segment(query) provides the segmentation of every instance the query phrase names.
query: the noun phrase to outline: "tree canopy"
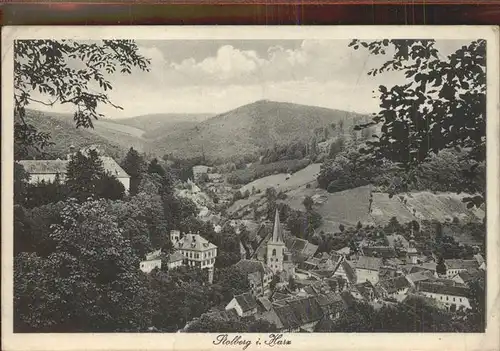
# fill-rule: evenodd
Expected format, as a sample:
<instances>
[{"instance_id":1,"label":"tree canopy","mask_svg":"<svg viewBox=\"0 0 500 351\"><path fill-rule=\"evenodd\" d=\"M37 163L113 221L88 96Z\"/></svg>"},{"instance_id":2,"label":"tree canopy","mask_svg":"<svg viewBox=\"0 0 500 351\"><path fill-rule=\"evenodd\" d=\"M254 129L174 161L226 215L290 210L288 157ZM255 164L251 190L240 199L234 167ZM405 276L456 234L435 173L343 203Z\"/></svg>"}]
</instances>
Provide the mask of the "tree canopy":
<instances>
[{"instance_id":1,"label":"tree canopy","mask_svg":"<svg viewBox=\"0 0 500 351\"><path fill-rule=\"evenodd\" d=\"M134 67L145 71L149 71L150 60L139 54L137 44L132 40L77 41L71 40L17 40L14 44L14 93L15 111L14 138L18 157L23 157L31 147L39 150L50 143L50 135L39 131L25 119L27 106L34 103L52 106L58 104L74 106L74 119L77 127L93 128L93 121L105 116L98 111L100 105L109 105L121 109L110 100L108 93L113 87L108 77L118 72L129 75Z\"/></svg>"},{"instance_id":2,"label":"tree canopy","mask_svg":"<svg viewBox=\"0 0 500 351\"><path fill-rule=\"evenodd\" d=\"M413 171L432 154L436 154L445 149L465 150L472 165L466 170L472 177L481 162L485 162L486 152L486 40L475 40L445 57L440 54L433 40L385 40L372 41L353 40L349 46L356 50L361 49L367 50L374 55L390 55L389 59L380 67L371 70L367 73L373 76L389 71L401 71L407 79L403 83L391 86L379 85L380 109L375 115L371 123L358 126L358 130L378 123L382 131L377 138L366 142L367 146L363 151L372 156L372 162L379 162L385 159L391 160L407 171L407 181L412 182L414 178ZM483 195L467 199L473 204L479 206L484 202L485 189L479 189Z\"/></svg>"}]
</instances>

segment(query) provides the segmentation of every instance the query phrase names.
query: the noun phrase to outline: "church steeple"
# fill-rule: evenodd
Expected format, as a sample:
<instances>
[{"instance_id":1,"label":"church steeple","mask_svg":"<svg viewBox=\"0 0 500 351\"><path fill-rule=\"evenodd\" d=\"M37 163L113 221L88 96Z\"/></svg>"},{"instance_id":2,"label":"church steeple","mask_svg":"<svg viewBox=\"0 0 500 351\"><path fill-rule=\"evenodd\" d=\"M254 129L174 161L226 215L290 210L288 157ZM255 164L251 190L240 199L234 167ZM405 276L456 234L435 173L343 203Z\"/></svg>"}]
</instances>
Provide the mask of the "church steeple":
<instances>
[{"instance_id":1,"label":"church steeple","mask_svg":"<svg viewBox=\"0 0 500 351\"><path fill-rule=\"evenodd\" d=\"M280 221L278 208L276 208L275 218L274 223L273 234L271 240L271 241L276 243L280 243L284 242L283 238L282 229Z\"/></svg>"},{"instance_id":2,"label":"church steeple","mask_svg":"<svg viewBox=\"0 0 500 351\"><path fill-rule=\"evenodd\" d=\"M274 225L272 236L267 243L267 251L266 258L267 264L274 274L278 273L283 271L283 263L285 251L285 245L283 237L283 233L279 217L279 213L277 209L276 211Z\"/></svg>"}]
</instances>

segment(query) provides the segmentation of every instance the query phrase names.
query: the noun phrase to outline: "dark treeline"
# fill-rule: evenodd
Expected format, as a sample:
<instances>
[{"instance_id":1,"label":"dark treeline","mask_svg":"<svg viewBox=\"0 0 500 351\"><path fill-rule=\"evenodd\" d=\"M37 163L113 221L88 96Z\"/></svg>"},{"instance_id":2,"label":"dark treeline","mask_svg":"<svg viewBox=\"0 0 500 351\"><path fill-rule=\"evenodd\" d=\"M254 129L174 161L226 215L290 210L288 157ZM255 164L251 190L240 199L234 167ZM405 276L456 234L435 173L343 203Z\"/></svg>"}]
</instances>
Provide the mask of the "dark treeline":
<instances>
[{"instance_id":1,"label":"dark treeline","mask_svg":"<svg viewBox=\"0 0 500 351\"><path fill-rule=\"evenodd\" d=\"M179 180L173 172L155 159L148 163L132 148L121 164L133 178L130 194L124 194L122 187L110 187L109 182L122 185L110 176L103 176L102 166L94 156L77 155L70 163L66 181L32 185L28 184L28 176L21 166L16 166L16 192L14 214L14 308L14 331L19 332L113 332L176 331L193 318L199 316L210 308L227 304L233 295L248 290L248 278L229 266L239 261L239 240L245 237L244 231L238 234L231 226L224 226L219 234L215 232L213 226L198 219L196 206L191 200L175 196L174 184ZM139 270L139 263L147 252L160 248L168 255L173 247L168 238L171 229L198 232L218 247L214 285L205 284L204 271L183 267L171 271L164 270L147 275Z\"/></svg>"}]
</instances>

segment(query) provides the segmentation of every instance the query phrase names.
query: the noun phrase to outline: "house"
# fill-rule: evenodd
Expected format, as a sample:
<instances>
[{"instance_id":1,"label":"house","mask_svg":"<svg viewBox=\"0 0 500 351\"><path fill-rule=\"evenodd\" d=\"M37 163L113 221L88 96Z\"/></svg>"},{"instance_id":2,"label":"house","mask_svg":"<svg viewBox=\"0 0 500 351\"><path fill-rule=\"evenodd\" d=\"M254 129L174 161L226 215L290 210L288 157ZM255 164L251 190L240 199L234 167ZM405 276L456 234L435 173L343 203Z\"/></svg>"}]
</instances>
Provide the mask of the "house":
<instances>
[{"instance_id":1,"label":"house","mask_svg":"<svg viewBox=\"0 0 500 351\"><path fill-rule=\"evenodd\" d=\"M340 264L336 270L334 274L334 277L339 277L343 278L343 280L351 284L355 284L356 282L356 273L353 262L345 260L342 260Z\"/></svg>"},{"instance_id":2,"label":"house","mask_svg":"<svg viewBox=\"0 0 500 351\"><path fill-rule=\"evenodd\" d=\"M486 270L486 262L483 257L479 252L478 254L477 254L473 256L476 261L478 265L479 269L484 270Z\"/></svg>"},{"instance_id":3,"label":"house","mask_svg":"<svg viewBox=\"0 0 500 351\"><path fill-rule=\"evenodd\" d=\"M356 299L361 300L365 300L370 302L374 300L379 297L379 294L375 288L375 287L371 282L367 280L367 281L360 283L354 285L350 287L349 291L352 296Z\"/></svg>"},{"instance_id":4,"label":"house","mask_svg":"<svg viewBox=\"0 0 500 351\"><path fill-rule=\"evenodd\" d=\"M162 254L161 249L153 251L147 254L146 253L146 258L145 260L140 262L140 270L147 274L151 272L152 270L156 268L161 269L162 265Z\"/></svg>"},{"instance_id":5,"label":"house","mask_svg":"<svg viewBox=\"0 0 500 351\"><path fill-rule=\"evenodd\" d=\"M57 178L63 183L66 179L66 175L67 167L70 161L70 157L65 160L22 160L18 162L30 176L29 181L32 184L36 184L42 181L46 183L54 182ZM102 162L104 170L108 174L116 177L123 185L128 194L130 187L130 177L118 164L113 158L105 156L98 156Z\"/></svg>"},{"instance_id":6,"label":"house","mask_svg":"<svg viewBox=\"0 0 500 351\"><path fill-rule=\"evenodd\" d=\"M424 281L431 281L436 279L436 278L432 272L427 270L421 270L423 271L419 271L406 275L406 278L414 288L419 282Z\"/></svg>"},{"instance_id":7,"label":"house","mask_svg":"<svg viewBox=\"0 0 500 351\"><path fill-rule=\"evenodd\" d=\"M391 235L387 235L385 239L386 239L386 244L389 246L403 250L405 250L409 248L409 243L403 235L397 234L393 234Z\"/></svg>"},{"instance_id":8,"label":"house","mask_svg":"<svg viewBox=\"0 0 500 351\"><path fill-rule=\"evenodd\" d=\"M155 268L162 269L162 264L166 264L168 269L173 269L179 267L183 265L184 257L179 251L175 251L166 257L159 248L158 250L146 254L146 259L140 262L140 268L142 272L149 273Z\"/></svg>"},{"instance_id":9,"label":"house","mask_svg":"<svg viewBox=\"0 0 500 351\"><path fill-rule=\"evenodd\" d=\"M447 259L449 260L445 260L446 270L446 276L447 278L451 278L457 274L457 273L469 270L473 270L479 268L478 261L475 259L471 260L453 259Z\"/></svg>"},{"instance_id":10,"label":"house","mask_svg":"<svg viewBox=\"0 0 500 351\"><path fill-rule=\"evenodd\" d=\"M202 178L204 174L208 174L209 170L210 172L210 167L203 165L197 165L192 167L193 177L195 182L199 182Z\"/></svg>"},{"instance_id":11,"label":"house","mask_svg":"<svg viewBox=\"0 0 500 351\"><path fill-rule=\"evenodd\" d=\"M379 279L379 273L382 263L382 258L364 256L360 256L357 262L355 267L356 277L356 282L361 283L369 280L372 284L376 284Z\"/></svg>"},{"instance_id":12,"label":"house","mask_svg":"<svg viewBox=\"0 0 500 351\"><path fill-rule=\"evenodd\" d=\"M330 287L331 291L335 292L339 292L339 293L343 291L347 288L348 283L343 277L339 276L334 276L324 280Z\"/></svg>"},{"instance_id":13,"label":"house","mask_svg":"<svg viewBox=\"0 0 500 351\"><path fill-rule=\"evenodd\" d=\"M213 280L214 263L217 256L217 246L211 243L200 235L189 233L180 238L174 247L177 250L184 256L184 264L193 267L197 267L201 269L207 269L209 274L208 280L211 284Z\"/></svg>"},{"instance_id":14,"label":"house","mask_svg":"<svg viewBox=\"0 0 500 351\"><path fill-rule=\"evenodd\" d=\"M323 311L324 316L327 316L329 319L334 320L339 318L341 314L345 311L346 305L340 294L332 292L325 294L320 294L316 296L316 300L321 307Z\"/></svg>"},{"instance_id":15,"label":"house","mask_svg":"<svg viewBox=\"0 0 500 351\"><path fill-rule=\"evenodd\" d=\"M272 303L268 298L261 296L256 298L257 302L259 311L264 312L270 311L272 308Z\"/></svg>"},{"instance_id":16,"label":"house","mask_svg":"<svg viewBox=\"0 0 500 351\"><path fill-rule=\"evenodd\" d=\"M61 181L65 181L66 172L68 161L66 160L61 160L22 160L18 162L30 176L29 183L34 184L41 183L39 182L51 183L55 181L58 177Z\"/></svg>"},{"instance_id":17,"label":"house","mask_svg":"<svg viewBox=\"0 0 500 351\"><path fill-rule=\"evenodd\" d=\"M225 308L225 310L235 309L239 317L247 317L256 313L257 313L258 307L257 301L252 293L249 292L234 296L232 300L228 304Z\"/></svg>"},{"instance_id":18,"label":"house","mask_svg":"<svg viewBox=\"0 0 500 351\"><path fill-rule=\"evenodd\" d=\"M310 258L312 258L316 252L318 248L318 246L311 243L306 240L291 236L290 236L285 240L285 244L288 250L292 255L295 262L299 262L306 261Z\"/></svg>"},{"instance_id":19,"label":"house","mask_svg":"<svg viewBox=\"0 0 500 351\"><path fill-rule=\"evenodd\" d=\"M460 284L467 285L474 280L479 277L484 276L484 271L477 269L473 269L475 270L462 271L458 273L454 276L451 279L457 283Z\"/></svg>"},{"instance_id":20,"label":"house","mask_svg":"<svg viewBox=\"0 0 500 351\"><path fill-rule=\"evenodd\" d=\"M262 262L255 260L241 260L234 265L239 271L247 275L249 280L252 293L257 296L266 295L270 293L270 283L273 277L273 273L269 267Z\"/></svg>"},{"instance_id":21,"label":"house","mask_svg":"<svg viewBox=\"0 0 500 351\"><path fill-rule=\"evenodd\" d=\"M168 269L173 269L179 267L183 265L184 257L179 251L175 251L169 255L167 261L167 265Z\"/></svg>"},{"instance_id":22,"label":"house","mask_svg":"<svg viewBox=\"0 0 500 351\"><path fill-rule=\"evenodd\" d=\"M374 257L385 258L385 259L394 258L398 256L394 247L388 246L363 246L365 247L361 247L361 251L364 256Z\"/></svg>"},{"instance_id":23,"label":"house","mask_svg":"<svg viewBox=\"0 0 500 351\"><path fill-rule=\"evenodd\" d=\"M412 287L412 285L408 279L402 275L398 277L386 280L381 280L377 285L380 289L385 297L395 298L397 300L402 300Z\"/></svg>"},{"instance_id":24,"label":"house","mask_svg":"<svg viewBox=\"0 0 500 351\"><path fill-rule=\"evenodd\" d=\"M323 317L324 313L316 298L312 297L306 297L306 298L286 300L279 306L275 306L274 309L280 323L276 324L281 332L299 332L301 331L310 332L314 331L315 326Z\"/></svg>"},{"instance_id":25,"label":"house","mask_svg":"<svg viewBox=\"0 0 500 351\"><path fill-rule=\"evenodd\" d=\"M471 309L469 298L468 299L469 294L468 289L464 287L444 284L430 283L426 282L422 282L417 285L418 291L424 295L424 296L432 298L442 304L448 309L452 311L462 308L467 309Z\"/></svg>"},{"instance_id":26,"label":"house","mask_svg":"<svg viewBox=\"0 0 500 351\"><path fill-rule=\"evenodd\" d=\"M162 263L161 258L154 258L156 259L141 261L140 264L140 270L144 272L145 273L149 273L154 269L156 268L161 269L161 267Z\"/></svg>"}]
</instances>

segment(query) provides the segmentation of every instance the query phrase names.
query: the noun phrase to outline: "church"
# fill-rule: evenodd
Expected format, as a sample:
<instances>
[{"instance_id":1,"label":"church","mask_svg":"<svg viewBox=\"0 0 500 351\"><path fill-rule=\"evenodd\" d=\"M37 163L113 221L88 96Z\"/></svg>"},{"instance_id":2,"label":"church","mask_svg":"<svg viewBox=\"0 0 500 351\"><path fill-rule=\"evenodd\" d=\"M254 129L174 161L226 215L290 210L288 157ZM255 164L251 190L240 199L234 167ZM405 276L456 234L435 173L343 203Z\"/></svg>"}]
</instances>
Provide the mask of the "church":
<instances>
[{"instance_id":1,"label":"church","mask_svg":"<svg viewBox=\"0 0 500 351\"><path fill-rule=\"evenodd\" d=\"M266 264L273 273L275 275L279 275L285 279L294 274L294 265L292 261L292 256L287 247L283 229L280 220L278 208L276 209L272 233L264 237L256 249L251 258L251 259L260 261Z\"/></svg>"}]
</instances>

